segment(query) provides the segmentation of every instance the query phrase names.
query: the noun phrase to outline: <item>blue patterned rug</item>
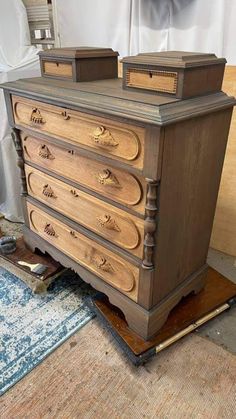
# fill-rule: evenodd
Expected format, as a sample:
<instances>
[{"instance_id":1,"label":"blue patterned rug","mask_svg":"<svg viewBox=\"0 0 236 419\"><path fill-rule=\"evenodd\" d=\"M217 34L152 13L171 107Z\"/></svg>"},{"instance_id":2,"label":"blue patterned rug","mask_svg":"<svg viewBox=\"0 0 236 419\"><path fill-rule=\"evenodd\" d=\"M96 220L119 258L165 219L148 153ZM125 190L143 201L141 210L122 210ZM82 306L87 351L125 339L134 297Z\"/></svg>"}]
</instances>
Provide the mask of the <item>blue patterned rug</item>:
<instances>
[{"instance_id":1,"label":"blue patterned rug","mask_svg":"<svg viewBox=\"0 0 236 419\"><path fill-rule=\"evenodd\" d=\"M84 299L88 296L90 288L80 280L78 276L69 271L63 274L49 287L47 295L36 295L18 278L4 269L0 267L0 396L35 367L47 356L72 335L88 322L93 316L89 310L84 304Z\"/></svg>"}]
</instances>

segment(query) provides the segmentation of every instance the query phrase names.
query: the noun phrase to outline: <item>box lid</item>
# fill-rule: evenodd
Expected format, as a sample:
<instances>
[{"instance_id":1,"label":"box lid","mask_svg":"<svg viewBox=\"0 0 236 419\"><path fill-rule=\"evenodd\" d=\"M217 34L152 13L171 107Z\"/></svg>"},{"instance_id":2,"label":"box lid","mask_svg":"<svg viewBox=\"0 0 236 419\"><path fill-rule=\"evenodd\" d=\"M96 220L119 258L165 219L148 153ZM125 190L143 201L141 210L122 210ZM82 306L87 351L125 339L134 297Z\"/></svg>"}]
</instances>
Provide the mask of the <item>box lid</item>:
<instances>
[{"instance_id":1,"label":"box lid","mask_svg":"<svg viewBox=\"0 0 236 419\"><path fill-rule=\"evenodd\" d=\"M217 64L226 63L226 58L217 58L215 54L191 52L179 51L163 51L161 52L157 52L141 53L134 56L124 57L121 61L122 63L135 64L156 66L171 67L178 68L199 67L209 65L213 65Z\"/></svg>"},{"instance_id":2,"label":"box lid","mask_svg":"<svg viewBox=\"0 0 236 419\"><path fill-rule=\"evenodd\" d=\"M118 56L120 54L116 51L112 51L114 50L111 48L88 47L87 47L83 47L74 47L58 48L45 50L41 51L38 53L40 57L44 57L65 58L72 58L83 59L87 58L104 57Z\"/></svg>"}]
</instances>

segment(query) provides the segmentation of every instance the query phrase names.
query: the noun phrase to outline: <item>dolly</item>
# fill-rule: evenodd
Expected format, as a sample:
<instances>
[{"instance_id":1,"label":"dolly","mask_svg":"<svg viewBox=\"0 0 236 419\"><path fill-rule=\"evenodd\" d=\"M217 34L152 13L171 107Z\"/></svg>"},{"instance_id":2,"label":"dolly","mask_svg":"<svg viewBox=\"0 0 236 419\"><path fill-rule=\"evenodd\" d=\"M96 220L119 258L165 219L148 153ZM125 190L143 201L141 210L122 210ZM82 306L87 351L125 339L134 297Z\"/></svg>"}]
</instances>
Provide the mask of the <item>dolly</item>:
<instances>
[{"instance_id":1,"label":"dolly","mask_svg":"<svg viewBox=\"0 0 236 419\"><path fill-rule=\"evenodd\" d=\"M134 332L130 330L121 311L116 307L112 306L105 295L100 293L88 298L87 303L92 311L113 336L118 344L118 346L136 367L144 364L153 357L188 334L194 331L207 322L236 305L236 285L218 272L209 267L207 277L206 287L196 295L190 295L182 299L180 303L172 310L166 322L153 339L146 341Z\"/></svg>"}]
</instances>

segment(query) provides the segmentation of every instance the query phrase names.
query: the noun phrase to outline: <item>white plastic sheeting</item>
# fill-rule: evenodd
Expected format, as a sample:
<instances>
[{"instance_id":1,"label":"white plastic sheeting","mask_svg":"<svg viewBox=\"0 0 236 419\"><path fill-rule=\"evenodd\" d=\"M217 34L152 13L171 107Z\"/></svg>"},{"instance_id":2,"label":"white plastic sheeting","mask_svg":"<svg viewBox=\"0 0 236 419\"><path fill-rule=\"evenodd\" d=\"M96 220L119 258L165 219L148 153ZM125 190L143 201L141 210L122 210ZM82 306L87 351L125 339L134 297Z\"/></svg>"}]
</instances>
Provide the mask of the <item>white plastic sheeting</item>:
<instances>
[{"instance_id":1,"label":"white plastic sheeting","mask_svg":"<svg viewBox=\"0 0 236 419\"><path fill-rule=\"evenodd\" d=\"M227 58L229 64L236 65L236 0L230 0L107 0L56 0L58 22L61 46L89 45L94 46L109 46L120 52L121 57L131 54L147 51L176 50L183 50L201 52L212 52L219 56L223 56Z\"/></svg>"},{"instance_id":2,"label":"white plastic sheeting","mask_svg":"<svg viewBox=\"0 0 236 419\"><path fill-rule=\"evenodd\" d=\"M34 77L40 75L39 62L37 54L38 50L34 47L30 45L30 39L28 23L25 8L21 0L0 0L0 83L11 81L21 78ZM22 221L22 214L20 200L20 187L19 170L16 164L16 154L11 137L10 132L4 98L2 89L0 92L0 211L9 219L13 221Z\"/></svg>"}]
</instances>

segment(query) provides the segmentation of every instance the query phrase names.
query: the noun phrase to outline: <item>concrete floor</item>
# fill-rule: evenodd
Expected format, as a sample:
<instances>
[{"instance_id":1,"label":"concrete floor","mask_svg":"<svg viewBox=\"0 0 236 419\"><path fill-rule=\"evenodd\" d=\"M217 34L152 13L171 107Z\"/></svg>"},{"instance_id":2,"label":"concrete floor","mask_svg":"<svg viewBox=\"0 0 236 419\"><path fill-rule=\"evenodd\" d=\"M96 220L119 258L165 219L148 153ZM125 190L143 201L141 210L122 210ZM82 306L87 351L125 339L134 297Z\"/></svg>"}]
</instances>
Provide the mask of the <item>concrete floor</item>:
<instances>
[{"instance_id":1,"label":"concrete floor","mask_svg":"<svg viewBox=\"0 0 236 419\"><path fill-rule=\"evenodd\" d=\"M236 355L236 306L232 308L227 312L223 313L200 328L197 332L201 336L206 338L221 346L232 353ZM209 249L208 257L207 261L209 265L229 279L236 284L236 258L223 253L213 249Z\"/></svg>"}]
</instances>

